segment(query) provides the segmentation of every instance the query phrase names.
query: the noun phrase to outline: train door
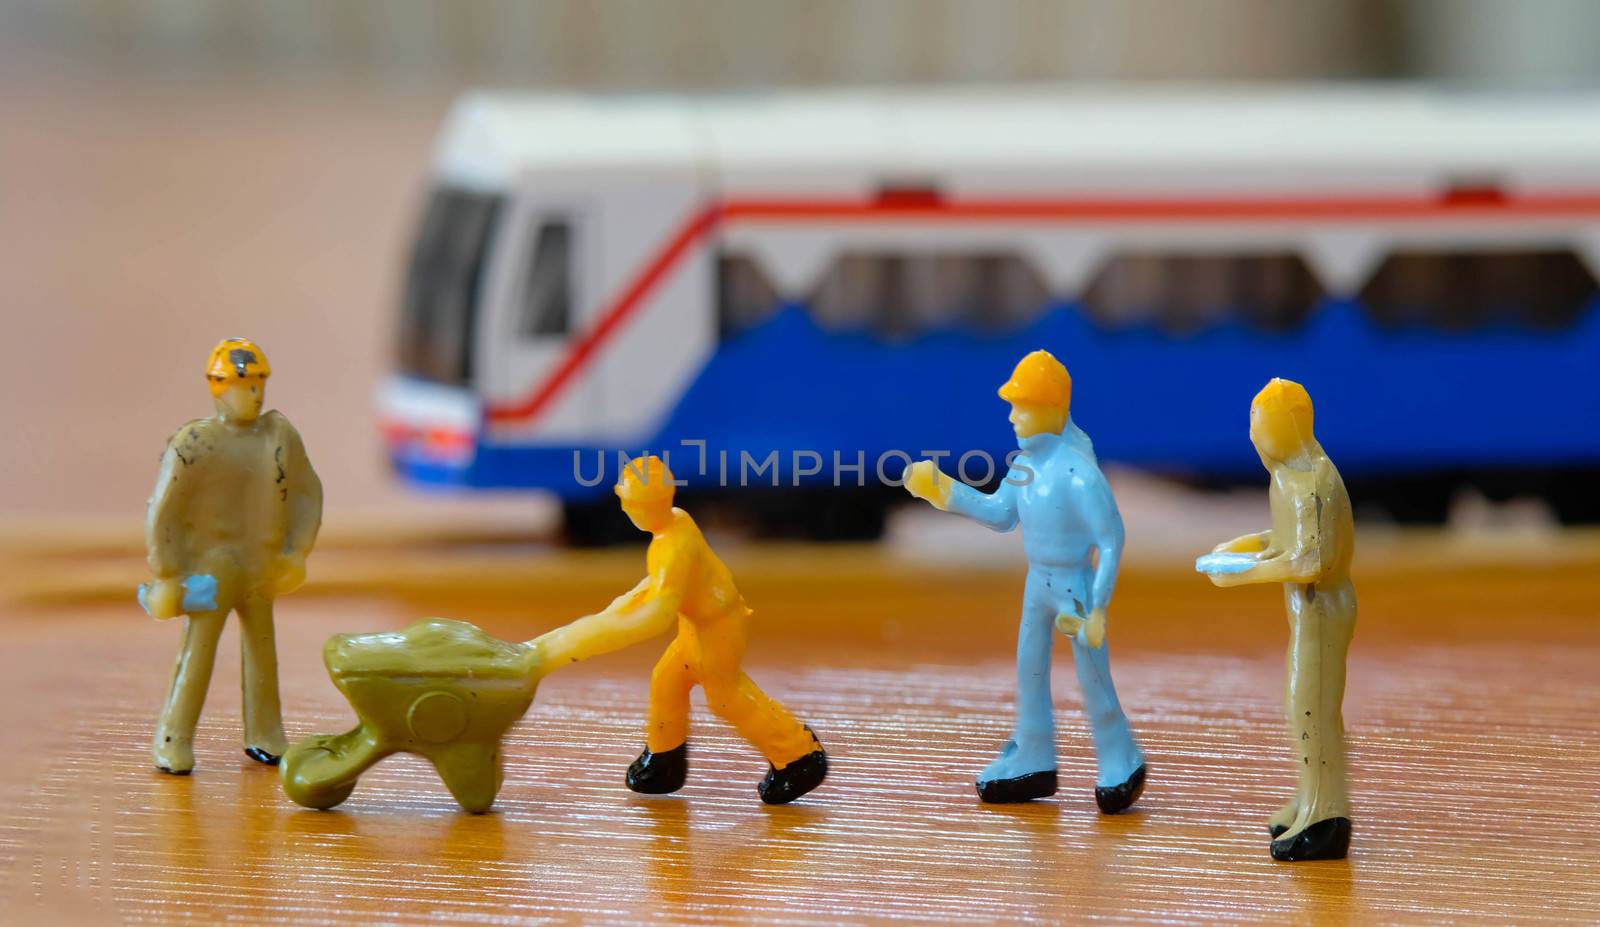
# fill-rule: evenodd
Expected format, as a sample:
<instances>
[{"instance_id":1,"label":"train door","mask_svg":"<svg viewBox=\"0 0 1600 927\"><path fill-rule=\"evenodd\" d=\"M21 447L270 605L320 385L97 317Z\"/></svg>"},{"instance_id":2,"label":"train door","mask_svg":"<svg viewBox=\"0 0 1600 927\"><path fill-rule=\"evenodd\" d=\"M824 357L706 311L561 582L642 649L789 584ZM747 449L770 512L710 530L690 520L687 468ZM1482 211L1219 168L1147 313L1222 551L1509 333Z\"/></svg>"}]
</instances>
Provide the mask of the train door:
<instances>
[{"instance_id":1,"label":"train door","mask_svg":"<svg viewBox=\"0 0 1600 927\"><path fill-rule=\"evenodd\" d=\"M559 396L547 395L575 341L592 320L596 295L603 283L598 278L598 226L594 199L566 185L526 184L515 190L501 226L476 335L480 363L479 389L488 410L489 442L499 444L571 442L579 438L597 411L598 391L590 382L564 383Z\"/></svg>"},{"instance_id":2,"label":"train door","mask_svg":"<svg viewBox=\"0 0 1600 927\"><path fill-rule=\"evenodd\" d=\"M479 334L480 355L488 358L481 381L493 443L568 449L641 446L671 414L674 404L704 364L715 342L709 246L714 229L691 164L680 169L599 169L568 177L546 174L519 188L497 253L488 306Z\"/></svg>"}]
</instances>

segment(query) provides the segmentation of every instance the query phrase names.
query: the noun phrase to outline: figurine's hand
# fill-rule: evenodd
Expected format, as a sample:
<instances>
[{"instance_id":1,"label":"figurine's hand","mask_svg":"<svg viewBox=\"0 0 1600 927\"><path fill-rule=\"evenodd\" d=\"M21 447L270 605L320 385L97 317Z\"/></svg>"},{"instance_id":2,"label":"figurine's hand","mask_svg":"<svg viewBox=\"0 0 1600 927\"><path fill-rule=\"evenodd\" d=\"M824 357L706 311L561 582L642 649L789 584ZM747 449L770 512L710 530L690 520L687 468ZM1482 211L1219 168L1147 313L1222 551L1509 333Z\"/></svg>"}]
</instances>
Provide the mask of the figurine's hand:
<instances>
[{"instance_id":1,"label":"figurine's hand","mask_svg":"<svg viewBox=\"0 0 1600 927\"><path fill-rule=\"evenodd\" d=\"M276 595L284 595L297 591L303 584L306 577L306 562L303 556L285 554L279 557L276 564L276 573L274 586Z\"/></svg>"},{"instance_id":2,"label":"figurine's hand","mask_svg":"<svg viewBox=\"0 0 1600 927\"><path fill-rule=\"evenodd\" d=\"M1248 534L1220 543L1213 548L1213 553L1259 553L1266 549L1267 534L1262 532Z\"/></svg>"},{"instance_id":3,"label":"figurine's hand","mask_svg":"<svg viewBox=\"0 0 1600 927\"><path fill-rule=\"evenodd\" d=\"M1237 574L1219 573L1207 573L1204 574L1213 585L1222 588L1227 588L1245 584L1245 581L1239 578Z\"/></svg>"},{"instance_id":4,"label":"figurine's hand","mask_svg":"<svg viewBox=\"0 0 1600 927\"><path fill-rule=\"evenodd\" d=\"M946 510L950 494L950 488L947 483L948 478L938 471L933 461L923 460L911 464L907 469L904 482L904 486L908 493L914 497L927 501L940 510Z\"/></svg>"},{"instance_id":5,"label":"figurine's hand","mask_svg":"<svg viewBox=\"0 0 1600 927\"><path fill-rule=\"evenodd\" d=\"M1260 580L1253 578L1253 574L1263 561L1259 553L1242 553L1227 551L1214 551L1196 558L1196 570L1207 576L1214 585L1221 587L1239 585Z\"/></svg>"},{"instance_id":6,"label":"figurine's hand","mask_svg":"<svg viewBox=\"0 0 1600 927\"><path fill-rule=\"evenodd\" d=\"M651 586L651 578L646 575L636 586L614 599L603 612L603 614L615 614L629 609L637 605L646 598Z\"/></svg>"},{"instance_id":7,"label":"figurine's hand","mask_svg":"<svg viewBox=\"0 0 1600 927\"><path fill-rule=\"evenodd\" d=\"M1098 649L1103 645L1105 639L1107 618L1105 609L1097 608L1091 612L1087 626L1083 633L1083 639L1091 648Z\"/></svg>"},{"instance_id":8,"label":"figurine's hand","mask_svg":"<svg viewBox=\"0 0 1600 927\"><path fill-rule=\"evenodd\" d=\"M168 620L178 616L181 612L184 589L182 580L178 578L161 578L153 581L147 586L144 602L150 616L159 620Z\"/></svg>"},{"instance_id":9,"label":"figurine's hand","mask_svg":"<svg viewBox=\"0 0 1600 927\"><path fill-rule=\"evenodd\" d=\"M1106 613L1104 609L1094 609L1086 619L1082 617L1065 613L1057 614L1056 627L1062 633L1092 648L1098 649L1104 643L1106 628Z\"/></svg>"}]
</instances>

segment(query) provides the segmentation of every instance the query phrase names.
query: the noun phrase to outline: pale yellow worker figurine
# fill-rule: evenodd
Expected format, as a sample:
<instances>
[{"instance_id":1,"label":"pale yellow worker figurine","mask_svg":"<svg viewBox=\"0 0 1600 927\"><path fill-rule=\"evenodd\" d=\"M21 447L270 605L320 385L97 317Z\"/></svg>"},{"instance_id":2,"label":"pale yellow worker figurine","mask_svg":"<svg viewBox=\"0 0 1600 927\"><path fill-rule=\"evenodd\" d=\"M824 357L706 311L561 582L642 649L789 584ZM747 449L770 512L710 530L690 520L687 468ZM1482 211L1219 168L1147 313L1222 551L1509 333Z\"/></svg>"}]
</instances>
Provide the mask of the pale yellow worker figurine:
<instances>
[{"instance_id":1,"label":"pale yellow worker figurine","mask_svg":"<svg viewBox=\"0 0 1600 927\"><path fill-rule=\"evenodd\" d=\"M1346 753L1341 707L1346 679L1346 658L1356 620L1356 598L1349 574L1354 542L1352 511L1341 477L1313 434L1313 405L1304 387L1292 381L1274 378L1257 394L1251 406L1250 437L1270 475L1271 529L1224 542L1196 563L1218 587L1254 583L1282 583L1291 631L1285 704L1299 780L1295 797L1268 820L1273 858L1286 861L1340 859L1347 855L1351 832Z\"/></svg>"},{"instance_id":2,"label":"pale yellow worker figurine","mask_svg":"<svg viewBox=\"0 0 1600 927\"><path fill-rule=\"evenodd\" d=\"M775 805L795 800L821 784L827 772L826 753L812 732L753 682L741 669L752 614L735 586L729 570L713 552L690 514L673 506L675 486L671 472L659 458L645 456L626 465L615 488L623 509L635 526L653 535L647 555L647 578L601 614L637 628L618 633L662 633L676 626L678 634L652 671L645 750L627 771L627 786L637 792L655 794L674 792L683 786L687 775L689 698L692 686L701 685L711 711L728 722L769 761L771 767L757 789L763 801Z\"/></svg>"},{"instance_id":3,"label":"pale yellow worker figurine","mask_svg":"<svg viewBox=\"0 0 1600 927\"><path fill-rule=\"evenodd\" d=\"M163 620L186 614L184 634L171 685L155 733L152 753L155 766L168 773L187 774L194 766L193 740L226 616L235 611L240 619L245 754L260 762L275 766L286 747L281 716L273 622L273 599L300 587L321 520L322 489L295 428L277 411L262 412L270 366L262 350L244 339L227 339L212 351L205 370L217 415L185 424L168 442L147 512L148 563L155 580L140 588L139 601L152 616Z\"/></svg>"}]
</instances>

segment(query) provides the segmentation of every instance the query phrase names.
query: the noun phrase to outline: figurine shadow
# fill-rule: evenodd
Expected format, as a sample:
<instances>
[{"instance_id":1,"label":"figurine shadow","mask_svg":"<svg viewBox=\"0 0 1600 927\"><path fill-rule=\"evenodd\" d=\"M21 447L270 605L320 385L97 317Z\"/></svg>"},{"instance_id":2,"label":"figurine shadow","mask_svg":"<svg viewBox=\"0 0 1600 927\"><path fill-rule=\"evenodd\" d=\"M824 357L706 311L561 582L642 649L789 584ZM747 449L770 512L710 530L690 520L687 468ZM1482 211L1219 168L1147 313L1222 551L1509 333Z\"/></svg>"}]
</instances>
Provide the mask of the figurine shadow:
<instances>
[{"instance_id":1,"label":"figurine shadow","mask_svg":"<svg viewBox=\"0 0 1600 927\"><path fill-rule=\"evenodd\" d=\"M1090 804L1089 811L1095 813L1096 828L1108 834L1124 834L1140 831L1150 824L1153 810L1141 804L1148 799L1141 797L1141 803L1127 810L1114 814L1102 814Z\"/></svg>"},{"instance_id":2,"label":"figurine shadow","mask_svg":"<svg viewBox=\"0 0 1600 927\"><path fill-rule=\"evenodd\" d=\"M1036 800L1025 802L997 804L979 803L978 808L983 813L1008 820L1020 829L1036 835L1050 835L1055 833L1065 812L1059 802L1048 800Z\"/></svg>"},{"instance_id":3,"label":"figurine shadow","mask_svg":"<svg viewBox=\"0 0 1600 927\"><path fill-rule=\"evenodd\" d=\"M639 809L648 823L653 842L645 855L646 866L662 903L671 910L682 911L692 902L695 894L692 861L695 855L690 848L690 810L688 802L678 797L633 800L629 806Z\"/></svg>"},{"instance_id":4,"label":"figurine shadow","mask_svg":"<svg viewBox=\"0 0 1600 927\"><path fill-rule=\"evenodd\" d=\"M386 785L392 790L394 781L374 776L363 802L319 810L298 806L285 794L278 775L270 776L273 795L259 800L281 812L287 809L284 826L289 836L305 839L360 860L378 859L399 862L416 857L419 850L430 860L472 858L496 860L504 858L506 840L504 811L498 804L481 813L467 813L438 780L431 764L420 756L401 753L385 759L388 775L419 779L428 784L419 789L407 787L398 793L383 794ZM396 832L405 834L404 841L394 841Z\"/></svg>"},{"instance_id":5,"label":"figurine shadow","mask_svg":"<svg viewBox=\"0 0 1600 927\"><path fill-rule=\"evenodd\" d=\"M690 913L707 883L740 884L752 870L770 874L789 870L805 859L812 844L811 833L826 822L830 814L826 808L806 805L760 806L756 817L727 828L697 831L693 824L695 813L690 799L674 798L638 798L629 803L647 822L655 841L645 857L650 876L663 903L679 913Z\"/></svg>"},{"instance_id":6,"label":"figurine shadow","mask_svg":"<svg viewBox=\"0 0 1600 927\"><path fill-rule=\"evenodd\" d=\"M1114 814L1102 814L1091 799L1060 791L1053 797L1013 803L987 803L979 801L975 804L981 813L1011 818L1020 826L1039 832L1053 831L1062 815L1092 814L1096 829L1109 834L1122 834L1139 831L1149 824L1151 809L1147 806L1148 798L1142 796L1139 803L1124 811Z\"/></svg>"},{"instance_id":7,"label":"figurine shadow","mask_svg":"<svg viewBox=\"0 0 1600 927\"><path fill-rule=\"evenodd\" d=\"M377 860L400 864L420 859L464 871L476 871L482 862L506 859L505 816L493 811L481 814L453 813L447 816L430 815L422 817L381 812L381 819L363 820L368 815L332 812L320 813L297 810L286 815L284 829L287 837L316 845L321 852L368 866ZM396 840L396 834L404 832L405 840Z\"/></svg>"},{"instance_id":8,"label":"figurine shadow","mask_svg":"<svg viewBox=\"0 0 1600 927\"><path fill-rule=\"evenodd\" d=\"M224 762L211 762L191 776L177 777L154 771L146 806L157 813L145 817L157 852L170 870L188 872L199 882L249 872L257 886L266 892L292 892L300 875L284 865L281 847L287 829L293 833L296 816L285 812L276 769L259 764L240 755L238 768L230 771ZM220 922L227 915L227 902L220 897L196 895L191 914L206 922ZM348 821L336 825L347 829Z\"/></svg>"},{"instance_id":9,"label":"figurine shadow","mask_svg":"<svg viewBox=\"0 0 1600 927\"><path fill-rule=\"evenodd\" d=\"M1318 923L1341 925L1370 923L1374 921L1375 914L1364 905L1354 887L1354 850L1349 858L1338 860L1297 862L1292 863L1272 862L1274 868L1288 870L1287 879L1302 911L1314 910L1318 912Z\"/></svg>"}]
</instances>

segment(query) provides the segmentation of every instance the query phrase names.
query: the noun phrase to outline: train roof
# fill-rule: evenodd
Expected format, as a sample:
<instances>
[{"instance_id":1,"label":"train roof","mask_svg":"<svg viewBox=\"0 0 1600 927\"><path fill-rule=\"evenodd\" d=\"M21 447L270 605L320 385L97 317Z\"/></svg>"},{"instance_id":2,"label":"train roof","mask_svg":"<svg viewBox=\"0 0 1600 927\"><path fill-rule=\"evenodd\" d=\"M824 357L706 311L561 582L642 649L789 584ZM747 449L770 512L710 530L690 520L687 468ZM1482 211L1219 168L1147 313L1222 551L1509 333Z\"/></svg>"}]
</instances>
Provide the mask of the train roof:
<instances>
[{"instance_id":1,"label":"train roof","mask_svg":"<svg viewBox=\"0 0 1600 927\"><path fill-rule=\"evenodd\" d=\"M1064 90L1044 87L786 92L710 95L465 94L453 107L436 151L438 172L458 183L501 189L524 171L587 172L609 169L699 171L729 190L847 189L901 182L995 190L1048 178L1055 189L1091 188L1115 176L1125 185L1259 184L1315 177L1333 186L1346 174L1364 183L1404 187L1439 177L1523 188L1565 184L1600 171L1600 93L1474 92L1411 86L1350 86L1317 87Z\"/></svg>"}]
</instances>

